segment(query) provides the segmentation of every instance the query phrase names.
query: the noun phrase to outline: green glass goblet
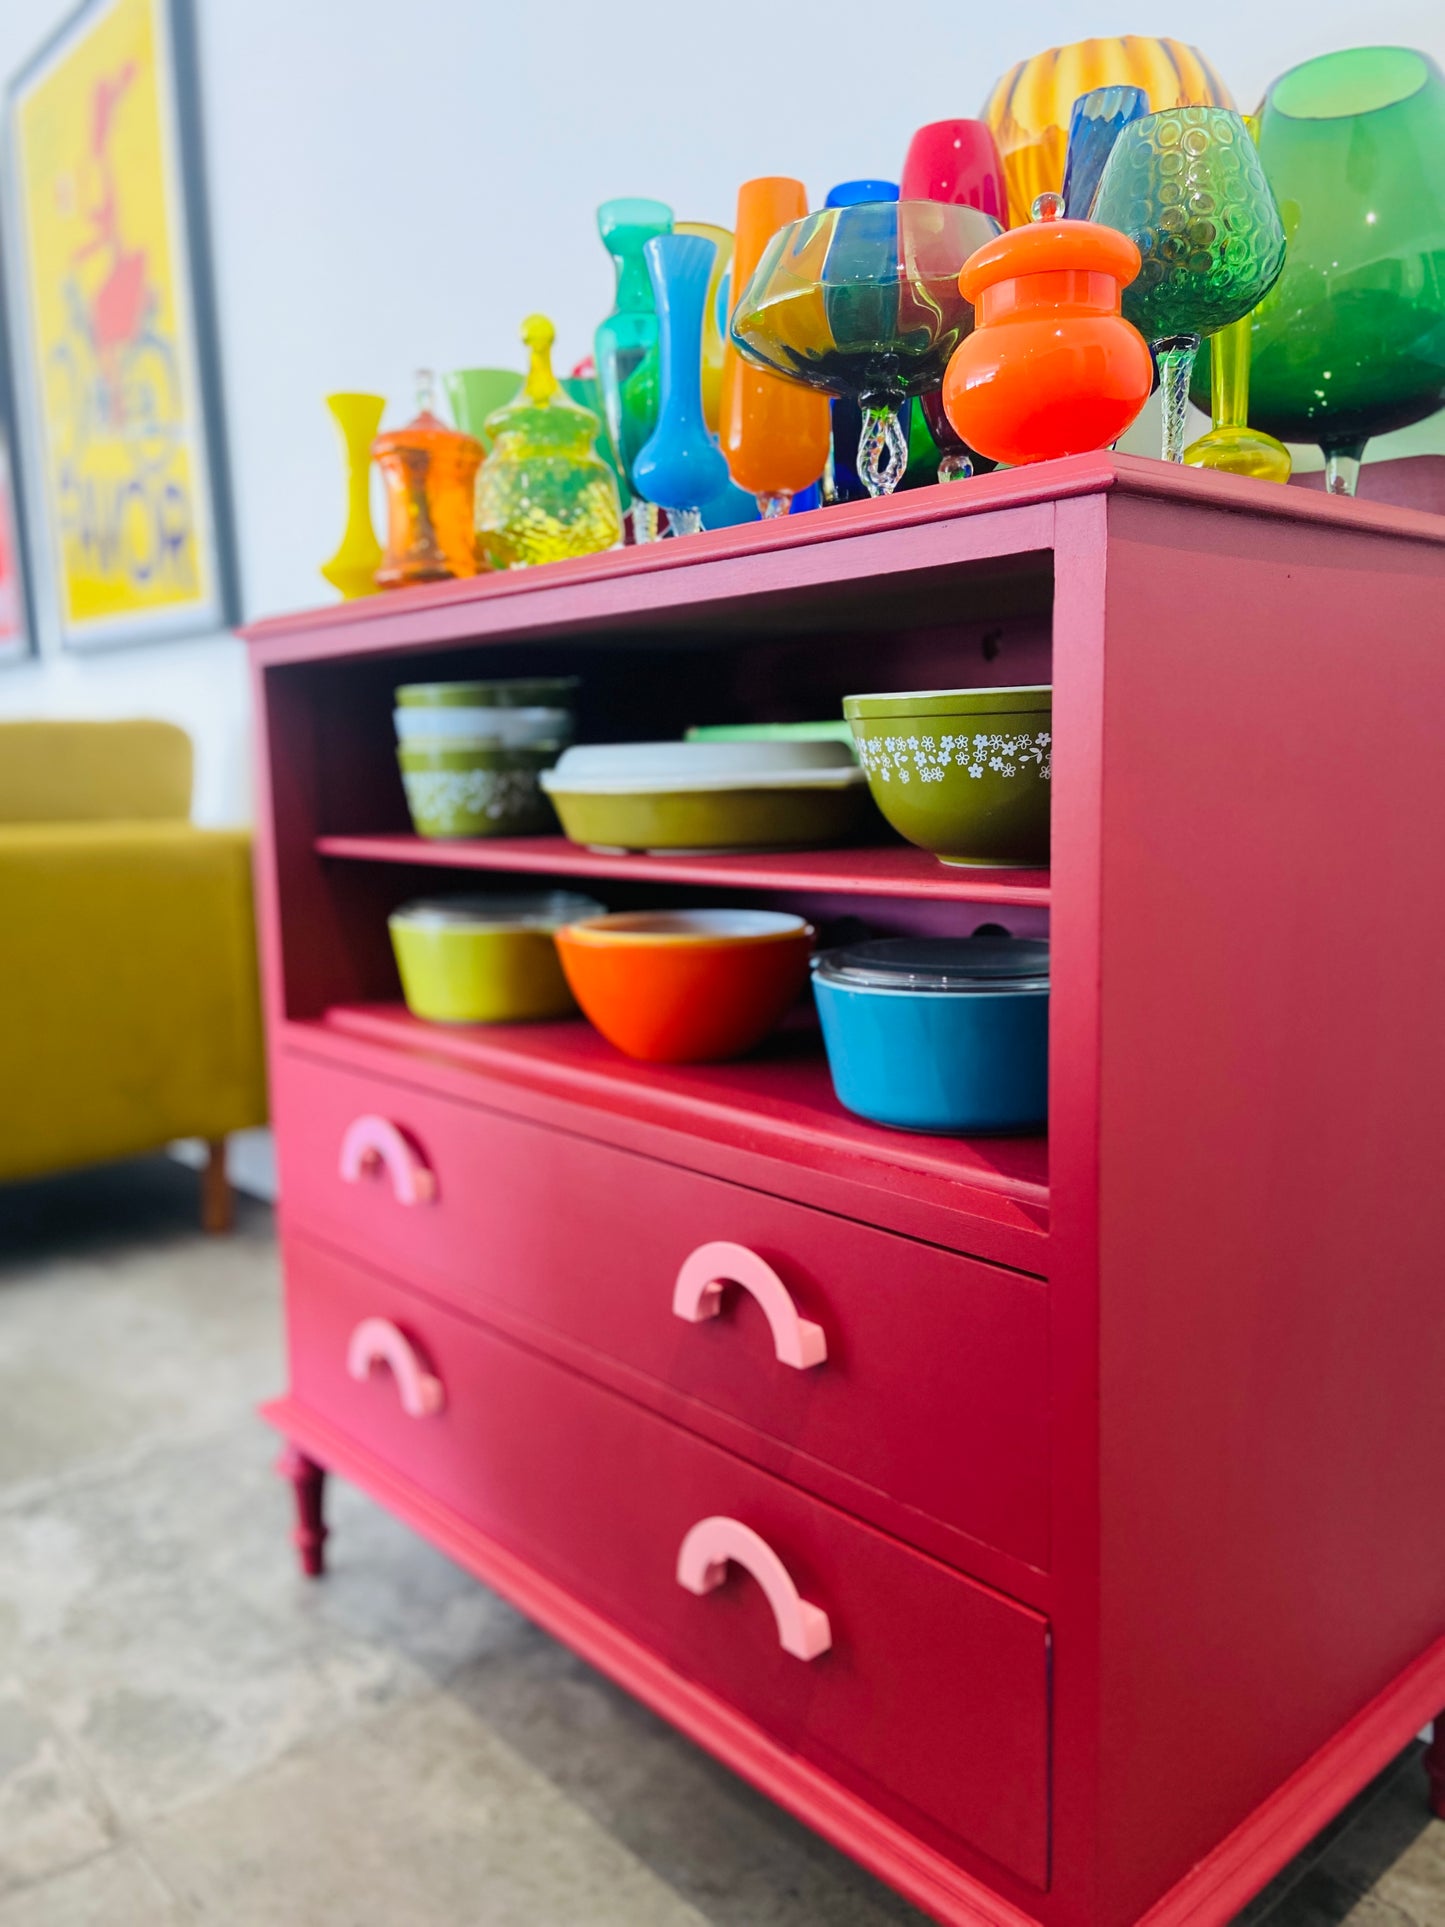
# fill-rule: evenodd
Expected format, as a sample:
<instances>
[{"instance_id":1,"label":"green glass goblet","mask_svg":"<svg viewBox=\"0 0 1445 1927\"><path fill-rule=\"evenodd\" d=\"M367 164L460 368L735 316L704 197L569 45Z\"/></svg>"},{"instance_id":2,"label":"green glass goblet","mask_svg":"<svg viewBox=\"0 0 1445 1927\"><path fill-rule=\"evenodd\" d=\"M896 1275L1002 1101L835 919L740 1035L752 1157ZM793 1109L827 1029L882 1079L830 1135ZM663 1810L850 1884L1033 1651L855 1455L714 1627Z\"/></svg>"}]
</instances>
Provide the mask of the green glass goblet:
<instances>
[{"instance_id":1,"label":"green glass goblet","mask_svg":"<svg viewBox=\"0 0 1445 1927\"><path fill-rule=\"evenodd\" d=\"M1093 219L1129 235L1141 250L1141 273L1123 293L1123 313L1153 345L1159 369L1164 415L1163 457L1176 463L1183 460L1190 376L1201 341L1251 312L1278 279L1285 257L1284 228L1256 149L1240 116L1226 109L1190 105L1148 115L1123 128L1108 159L1093 206Z\"/></svg>"},{"instance_id":2,"label":"green glass goblet","mask_svg":"<svg viewBox=\"0 0 1445 1927\"><path fill-rule=\"evenodd\" d=\"M1285 441L1314 442L1324 450L1329 492L1352 496L1367 438L1421 421L1445 404L1445 76L1427 55L1398 47L1364 47L1326 55L1293 68L1271 84L1260 115L1259 154L1283 215L1289 245L1285 268L1273 292L1251 318L1253 420Z\"/></svg>"}]
</instances>

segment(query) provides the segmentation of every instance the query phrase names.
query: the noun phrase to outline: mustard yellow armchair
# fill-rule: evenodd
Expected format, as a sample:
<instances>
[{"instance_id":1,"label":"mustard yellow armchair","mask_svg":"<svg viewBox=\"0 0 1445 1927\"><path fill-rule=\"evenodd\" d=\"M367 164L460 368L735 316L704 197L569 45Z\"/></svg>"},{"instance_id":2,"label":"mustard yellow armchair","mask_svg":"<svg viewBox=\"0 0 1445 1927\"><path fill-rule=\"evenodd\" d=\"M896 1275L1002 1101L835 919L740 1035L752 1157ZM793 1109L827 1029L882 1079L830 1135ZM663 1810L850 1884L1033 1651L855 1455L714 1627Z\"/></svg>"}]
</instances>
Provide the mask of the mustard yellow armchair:
<instances>
[{"instance_id":1,"label":"mustard yellow armchair","mask_svg":"<svg viewBox=\"0 0 1445 1927\"><path fill-rule=\"evenodd\" d=\"M197 829L189 821L193 751L184 731L163 722L31 722L0 726L0 1182L151 1151L179 1138L201 1138L211 1150L203 1191L206 1226L221 1230L230 1219L223 1142L230 1132L265 1122L266 1108L248 834Z\"/></svg>"}]
</instances>

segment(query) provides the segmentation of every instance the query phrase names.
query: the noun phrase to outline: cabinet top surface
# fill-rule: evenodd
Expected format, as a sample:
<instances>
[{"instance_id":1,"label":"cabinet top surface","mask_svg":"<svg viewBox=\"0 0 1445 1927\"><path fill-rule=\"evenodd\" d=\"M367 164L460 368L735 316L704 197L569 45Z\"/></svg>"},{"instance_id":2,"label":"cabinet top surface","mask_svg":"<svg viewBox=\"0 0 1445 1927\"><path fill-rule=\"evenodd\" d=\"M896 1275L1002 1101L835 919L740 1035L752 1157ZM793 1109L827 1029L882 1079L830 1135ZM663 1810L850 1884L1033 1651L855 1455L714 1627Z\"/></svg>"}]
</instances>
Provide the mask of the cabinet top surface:
<instances>
[{"instance_id":1,"label":"cabinet top surface","mask_svg":"<svg viewBox=\"0 0 1445 1927\"><path fill-rule=\"evenodd\" d=\"M1314 488L1288 487L1105 451L805 514L526 569L417 587L259 620L241 630L261 663L335 658L546 628L610 624L673 607L680 615L691 599L686 585L717 577L708 599L801 594L845 583L859 574L858 545L904 533L918 546L917 564L984 563L1046 554L1066 544L1098 545L1100 532L1059 533L1053 505L1079 498L1115 494L1236 513L1283 526L1303 523L1445 546L1445 515L1376 502L1329 497Z\"/></svg>"}]
</instances>

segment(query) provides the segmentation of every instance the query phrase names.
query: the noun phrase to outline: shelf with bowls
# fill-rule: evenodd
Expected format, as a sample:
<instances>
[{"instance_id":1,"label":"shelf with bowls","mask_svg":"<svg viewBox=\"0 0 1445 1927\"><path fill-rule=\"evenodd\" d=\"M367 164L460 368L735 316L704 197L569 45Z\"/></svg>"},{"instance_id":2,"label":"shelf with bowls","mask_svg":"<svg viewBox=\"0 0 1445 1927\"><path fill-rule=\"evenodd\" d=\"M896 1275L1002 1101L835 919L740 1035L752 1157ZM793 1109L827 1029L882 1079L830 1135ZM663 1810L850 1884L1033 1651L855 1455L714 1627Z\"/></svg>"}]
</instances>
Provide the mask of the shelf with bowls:
<instances>
[{"instance_id":1,"label":"shelf with bowls","mask_svg":"<svg viewBox=\"0 0 1445 1927\"><path fill-rule=\"evenodd\" d=\"M903 844L738 854L658 855L591 850L556 836L437 841L408 834L324 835L315 838L315 852L326 859L621 881L861 897L892 897L1046 908L1051 897L1048 870L969 869L941 864L928 853Z\"/></svg>"}]
</instances>

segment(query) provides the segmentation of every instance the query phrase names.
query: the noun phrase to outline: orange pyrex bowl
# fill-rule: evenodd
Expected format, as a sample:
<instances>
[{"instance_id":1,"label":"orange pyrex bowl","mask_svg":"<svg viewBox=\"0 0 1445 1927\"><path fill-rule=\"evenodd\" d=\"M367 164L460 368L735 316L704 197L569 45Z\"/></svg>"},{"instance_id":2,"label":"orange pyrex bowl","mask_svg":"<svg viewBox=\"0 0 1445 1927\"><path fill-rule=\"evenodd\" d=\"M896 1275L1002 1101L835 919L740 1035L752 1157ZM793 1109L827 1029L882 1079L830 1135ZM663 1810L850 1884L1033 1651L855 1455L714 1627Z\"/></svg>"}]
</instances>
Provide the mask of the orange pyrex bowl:
<instances>
[{"instance_id":1,"label":"orange pyrex bowl","mask_svg":"<svg viewBox=\"0 0 1445 1927\"><path fill-rule=\"evenodd\" d=\"M557 948L571 992L592 1024L617 1048L639 1060L674 1063L717 1061L742 1055L760 1043L797 997L806 983L813 930L799 917L776 912L707 909L609 915L577 922L556 932Z\"/></svg>"},{"instance_id":2,"label":"orange pyrex bowl","mask_svg":"<svg viewBox=\"0 0 1445 1927\"><path fill-rule=\"evenodd\" d=\"M1140 272L1140 254L1132 239L1117 231L1088 221L1044 219L1001 235L974 251L959 274L959 288L975 309L975 328L952 355L942 386L944 409L957 434L973 449L993 460L1018 465L1111 445L1130 425L1148 399L1153 380L1151 354L1141 334L1120 313L1121 290Z\"/></svg>"}]
</instances>

